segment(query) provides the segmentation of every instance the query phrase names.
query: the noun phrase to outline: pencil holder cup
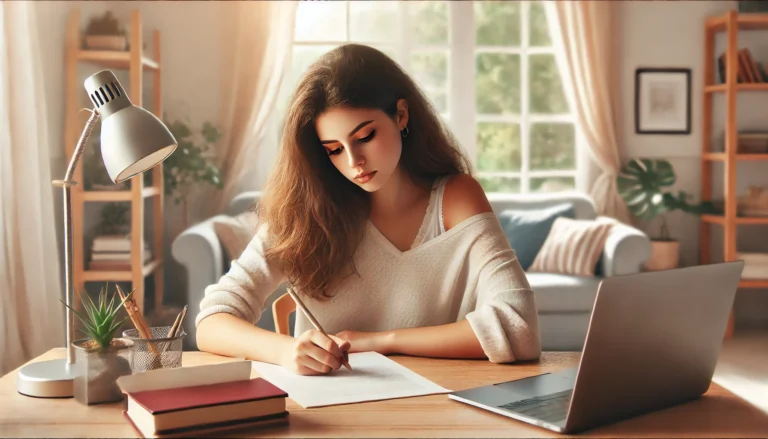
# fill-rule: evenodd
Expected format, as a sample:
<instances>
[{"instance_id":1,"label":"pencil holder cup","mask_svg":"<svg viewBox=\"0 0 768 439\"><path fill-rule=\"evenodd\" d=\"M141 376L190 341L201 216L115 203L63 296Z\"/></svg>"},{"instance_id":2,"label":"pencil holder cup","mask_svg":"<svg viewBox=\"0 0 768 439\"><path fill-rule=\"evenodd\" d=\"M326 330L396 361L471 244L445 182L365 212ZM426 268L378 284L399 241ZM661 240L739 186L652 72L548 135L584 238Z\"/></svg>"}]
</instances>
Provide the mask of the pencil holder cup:
<instances>
[{"instance_id":1,"label":"pencil holder cup","mask_svg":"<svg viewBox=\"0 0 768 439\"><path fill-rule=\"evenodd\" d=\"M133 354L132 373L138 373L150 370L165 368L174 368L181 367L182 361L183 340L186 334L183 330L180 334L174 337L167 337L171 327L169 326L153 327L149 328L152 338L148 339L142 338L136 329L124 330L123 337L133 341Z\"/></svg>"}]
</instances>

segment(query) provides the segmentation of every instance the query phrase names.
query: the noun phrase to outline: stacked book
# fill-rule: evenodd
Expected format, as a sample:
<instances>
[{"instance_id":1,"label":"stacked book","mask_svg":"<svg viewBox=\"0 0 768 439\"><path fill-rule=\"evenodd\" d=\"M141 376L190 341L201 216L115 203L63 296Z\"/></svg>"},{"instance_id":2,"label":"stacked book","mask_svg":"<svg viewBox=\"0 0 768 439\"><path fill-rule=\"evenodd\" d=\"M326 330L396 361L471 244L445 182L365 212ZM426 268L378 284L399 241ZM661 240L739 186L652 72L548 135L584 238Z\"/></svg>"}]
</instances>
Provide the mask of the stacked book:
<instances>
[{"instance_id":1,"label":"stacked book","mask_svg":"<svg viewBox=\"0 0 768 439\"><path fill-rule=\"evenodd\" d=\"M239 361L231 363L202 366L152 370L118 378L118 384L125 395L123 416L141 437L194 437L234 430L241 430L284 424L287 420L286 400L289 394L262 378L250 378L251 361Z\"/></svg>"},{"instance_id":2,"label":"stacked book","mask_svg":"<svg viewBox=\"0 0 768 439\"><path fill-rule=\"evenodd\" d=\"M748 48L745 48L737 51L737 83L764 83L768 82L768 75L760 62L756 62ZM718 58L717 62L718 66L718 74L720 83L726 83L726 53L722 53Z\"/></svg>"},{"instance_id":3,"label":"stacked book","mask_svg":"<svg viewBox=\"0 0 768 439\"><path fill-rule=\"evenodd\" d=\"M131 269L131 240L130 235L102 235L97 237L93 240L92 249L92 254L89 266L90 270L122 271ZM148 244L142 239L144 250L143 259L145 262L151 260L151 254Z\"/></svg>"},{"instance_id":4,"label":"stacked book","mask_svg":"<svg viewBox=\"0 0 768 439\"><path fill-rule=\"evenodd\" d=\"M737 257L745 262L744 268L742 274L742 279L768 279L768 253L748 253L740 252Z\"/></svg>"}]
</instances>

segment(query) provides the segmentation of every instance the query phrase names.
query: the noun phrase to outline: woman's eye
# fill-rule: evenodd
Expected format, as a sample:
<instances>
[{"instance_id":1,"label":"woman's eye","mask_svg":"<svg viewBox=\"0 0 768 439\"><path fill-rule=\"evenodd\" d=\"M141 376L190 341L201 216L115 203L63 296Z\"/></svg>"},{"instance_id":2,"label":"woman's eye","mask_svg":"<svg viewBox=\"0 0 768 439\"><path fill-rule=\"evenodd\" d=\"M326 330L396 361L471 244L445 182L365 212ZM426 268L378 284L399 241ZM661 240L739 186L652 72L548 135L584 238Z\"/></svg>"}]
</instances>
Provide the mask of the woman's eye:
<instances>
[{"instance_id":1,"label":"woman's eye","mask_svg":"<svg viewBox=\"0 0 768 439\"><path fill-rule=\"evenodd\" d=\"M376 132L374 129L370 134L365 137L358 139L359 142L364 143L368 142L374 138Z\"/></svg>"},{"instance_id":2,"label":"woman's eye","mask_svg":"<svg viewBox=\"0 0 768 439\"><path fill-rule=\"evenodd\" d=\"M328 155L330 156L340 154L342 150L342 147L340 147L334 150L328 151Z\"/></svg>"}]
</instances>

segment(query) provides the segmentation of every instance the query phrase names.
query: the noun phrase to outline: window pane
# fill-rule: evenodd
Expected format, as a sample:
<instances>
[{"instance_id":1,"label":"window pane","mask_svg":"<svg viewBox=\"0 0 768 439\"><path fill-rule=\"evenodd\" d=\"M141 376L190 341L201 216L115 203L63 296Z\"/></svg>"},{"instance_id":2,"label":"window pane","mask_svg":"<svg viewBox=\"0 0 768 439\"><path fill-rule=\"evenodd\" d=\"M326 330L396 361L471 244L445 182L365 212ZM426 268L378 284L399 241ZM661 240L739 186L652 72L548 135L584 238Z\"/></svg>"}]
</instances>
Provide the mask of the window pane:
<instances>
[{"instance_id":1,"label":"window pane","mask_svg":"<svg viewBox=\"0 0 768 439\"><path fill-rule=\"evenodd\" d=\"M530 12L530 46L550 46L551 43L545 9L541 1L536 1L531 3Z\"/></svg>"},{"instance_id":2,"label":"window pane","mask_svg":"<svg viewBox=\"0 0 768 439\"><path fill-rule=\"evenodd\" d=\"M389 45L379 45L369 44L369 46L373 47L382 52L388 56L399 63L400 59L399 54L395 46Z\"/></svg>"},{"instance_id":3,"label":"window pane","mask_svg":"<svg viewBox=\"0 0 768 439\"><path fill-rule=\"evenodd\" d=\"M398 11L398 2L392 1L349 1L350 24L350 40L358 42L392 42L396 41L401 32L399 28ZM343 22L337 22L336 26L343 26ZM338 2L343 5L346 2ZM336 3L334 2L322 2L325 3Z\"/></svg>"},{"instance_id":4,"label":"window pane","mask_svg":"<svg viewBox=\"0 0 768 439\"><path fill-rule=\"evenodd\" d=\"M538 177L536 178L531 178L530 183L530 191L542 193L547 192L555 192L566 191L575 189L575 177Z\"/></svg>"},{"instance_id":5,"label":"window pane","mask_svg":"<svg viewBox=\"0 0 768 439\"><path fill-rule=\"evenodd\" d=\"M442 113L448 111L447 99L448 67L447 52L414 52L410 54L411 72L421 88L432 101L437 111Z\"/></svg>"},{"instance_id":6,"label":"window pane","mask_svg":"<svg viewBox=\"0 0 768 439\"><path fill-rule=\"evenodd\" d=\"M539 54L529 56L530 94L530 111L533 113L556 114L561 113L567 113L569 109L565 96L559 72L554 55L550 54Z\"/></svg>"},{"instance_id":7,"label":"window pane","mask_svg":"<svg viewBox=\"0 0 768 439\"><path fill-rule=\"evenodd\" d=\"M298 3L296 14L296 18L295 31L294 35L297 42L304 41L341 41L346 40L346 7L345 2L305 2L303 1Z\"/></svg>"},{"instance_id":8,"label":"window pane","mask_svg":"<svg viewBox=\"0 0 768 439\"><path fill-rule=\"evenodd\" d=\"M575 128L573 123L533 123L531 127L530 158L530 169L535 170L568 170L575 169L576 165L575 152Z\"/></svg>"},{"instance_id":9,"label":"window pane","mask_svg":"<svg viewBox=\"0 0 768 439\"><path fill-rule=\"evenodd\" d=\"M486 192L493 192L516 193L520 193L520 183L519 178L513 177L488 177L478 176L478 181Z\"/></svg>"},{"instance_id":10,"label":"window pane","mask_svg":"<svg viewBox=\"0 0 768 439\"><path fill-rule=\"evenodd\" d=\"M476 45L498 45L519 47L521 40L521 3L516 1L476 1L474 4L474 14L476 30Z\"/></svg>"},{"instance_id":11,"label":"window pane","mask_svg":"<svg viewBox=\"0 0 768 439\"><path fill-rule=\"evenodd\" d=\"M520 114L520 55L489 53L477 53L476 58L476 112L483 114Z\"/></svg>"},{"instance_id":12,"label":"window pane","mask_svg":"<svg viewBox=\"0 0 768 439\"><path fill-rule=\"evenodd\" d=\"M294 45L292 60L292 67L291 67L289 87L291 88L291 93L309 66L319 58L323 54L335 48L335 46L322 46L314 45L308 46L298 45Z\"/></svg>"},{"instance_id":13,"label":"window pane","mask_svg":"<svg viewBox=\"0 0 768 439\"><path fill-rule=\"evenodd\" d=\"M449 42L448 37L448 4L444 1L410 1L405 3L408 12L409 32L409 37L413 38L417 44L446 44Z\"/></svg>"},{"instance_id":14,"label":"window pane","mask_svg":"<svg viewBox=\"0 0 768 439\"><path fill-rule=\"evenodd\" d=\"M520 129L519 124L491 123L479 123L477 126L477 138L478 152L477 169L480 171L519 171L521 167L521 152Z\"/></svg>"}]
</instances>

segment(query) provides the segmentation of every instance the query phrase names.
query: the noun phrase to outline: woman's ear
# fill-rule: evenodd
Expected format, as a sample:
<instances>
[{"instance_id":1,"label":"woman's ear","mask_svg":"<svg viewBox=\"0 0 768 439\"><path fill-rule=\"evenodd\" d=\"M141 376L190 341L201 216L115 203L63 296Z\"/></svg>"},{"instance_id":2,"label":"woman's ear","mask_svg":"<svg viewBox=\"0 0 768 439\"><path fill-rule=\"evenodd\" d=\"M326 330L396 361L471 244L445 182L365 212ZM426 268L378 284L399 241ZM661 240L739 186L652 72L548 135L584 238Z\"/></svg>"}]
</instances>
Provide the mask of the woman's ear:
<instances>
[{"instance_id":1,"label":"woman's ear","mask_svg":"<svg viewBox=\"0 0 768 439\"><path fill-rule=\"evenodd\" d=\"M396 118L400 131L406 128L408 124L409 118L408 105L406 100L401 98L397 102L397 109Z\"/></svg>"}]
</instances>

